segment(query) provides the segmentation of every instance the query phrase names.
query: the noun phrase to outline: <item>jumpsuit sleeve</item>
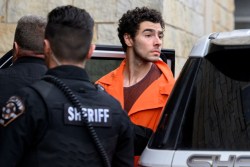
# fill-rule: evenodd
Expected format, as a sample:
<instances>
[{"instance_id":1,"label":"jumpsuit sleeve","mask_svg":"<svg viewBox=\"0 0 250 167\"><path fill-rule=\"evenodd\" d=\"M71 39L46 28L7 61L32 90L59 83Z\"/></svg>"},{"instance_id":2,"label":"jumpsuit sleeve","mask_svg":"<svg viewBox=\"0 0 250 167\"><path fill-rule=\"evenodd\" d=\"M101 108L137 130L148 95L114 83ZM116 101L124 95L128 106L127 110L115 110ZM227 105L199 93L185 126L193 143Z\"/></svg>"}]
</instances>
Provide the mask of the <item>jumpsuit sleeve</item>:
<instances>
[{"instance_id":1,"label":"jumpsuit sleeve","mask_svg":"<svg viewBox=\"0 0 250 167\"><path fill-rule=\"evenodd\" d=\"M11 96L10 99L14 97L18 99L15 103L17 103L16 105L23 107L24 111L20 115L16 117L8 124L4 126L0 125L0 166L13 167L17 166L21 162L23 157L24 157L26 152L28 152L31 147L32 143L34 143L36 139L40 137L41 133L45 128L45 112L40 110L44 110L43 103L38 96L31 95L26 92L18 91L15 96ZM8 100L5 107L6 107L10 100ZM39 133L35 132L40 129ZM14 108L12 112L15 112ZM0 117L2 117L2 113Z\"/></svg>"},{"instance_id":2,"label":"jumpsuit sleeve","mask_svg":"<svg viewBox=\"0 0 250 167\"><path fill-rule=\"evenodd\" d=\"M120 133L116 150L114 157L113 156L112 166L127 167L133 167L134 165L134 144L133 129L132 125L129 119L129 118L124 111L122 111L124 114L121 119L122 125L121 129L122 129Z\"/></svg>"}]
</instances>

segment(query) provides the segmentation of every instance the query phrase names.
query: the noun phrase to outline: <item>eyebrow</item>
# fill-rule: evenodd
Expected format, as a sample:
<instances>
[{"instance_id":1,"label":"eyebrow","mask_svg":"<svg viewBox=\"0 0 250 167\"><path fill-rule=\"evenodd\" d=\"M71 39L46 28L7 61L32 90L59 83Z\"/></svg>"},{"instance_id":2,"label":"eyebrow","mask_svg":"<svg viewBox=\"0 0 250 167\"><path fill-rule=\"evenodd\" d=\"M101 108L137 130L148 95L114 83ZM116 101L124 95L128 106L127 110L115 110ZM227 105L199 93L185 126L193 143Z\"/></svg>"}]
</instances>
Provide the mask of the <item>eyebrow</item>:
<instances>
[{"instance_id":1,"label":"eyebrow","mask_svg":"<svg viewBox=\"0 0 250 167\"><path fill-rule=\"evenodd\" d=\"M148 31L151 32L157 32L153 29L146 29L141 32L144 32ZM163 31L158 31L159 33L163 33Z\"/></svg>"}]
</instances>

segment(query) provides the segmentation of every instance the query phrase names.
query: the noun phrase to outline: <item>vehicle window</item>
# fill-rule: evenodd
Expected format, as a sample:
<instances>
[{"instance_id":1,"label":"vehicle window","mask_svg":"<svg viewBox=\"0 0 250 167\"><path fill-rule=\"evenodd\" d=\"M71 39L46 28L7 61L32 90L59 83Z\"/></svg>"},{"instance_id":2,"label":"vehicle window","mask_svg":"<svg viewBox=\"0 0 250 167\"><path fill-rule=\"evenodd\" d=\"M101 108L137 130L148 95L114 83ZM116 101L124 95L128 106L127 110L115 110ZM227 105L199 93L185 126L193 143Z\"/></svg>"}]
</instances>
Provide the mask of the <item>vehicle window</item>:
<instances>
[{"instance_id":1,"label":"vehicle window","mask_svg":"<svg viewBox=\"0 0 250 167\"><path fill-rule=\"evenodd\" d=\"M249 142L250 136L249 126L250 120L250 103L249 99L250 95L250 73L248 69L247 57L249 57L249 50L227 50L229 51L218 52L208 55L201 63L194 86L188 106L181 134L182 138L180 138L180 147L189 149L216 150L249 150L250 146Z\"/></svg>"},{"instance_id":2,"label":"vehicle window","mask_svg":"<svg viewBox=\"0 0 250 167\"><path fill-rule=\"evenodd\" d=\"M0 58L0 69L9 67L12 63L12 56L13 52L12 49L10 50L6 53Z\"/></svg>"},{"instance_id":3,"label":"vehicle window","mask_svg":"<svg viewBox=\"0 0 250 167\"><path fill-rule=\"evenodd\" d=\"M91 81L94 82L98 80L100 78L116 68L117 67L119 66L123 58L113 58L108 59L102 58L103 59L91 58L86 64L86 70L89 75Z\"/></svg>"},{"instance_id":4,"label":"vehicle window","mask_svg":"<svg viewBox=\"0 0 250 167\"><path fill-rule=\"evenodd\" d=\"M238 50L218 51L208 55L204 58L189 58L180 75L171 94L166 106L161 120L157 130L149 144L149 148L162 149L202 150L226 150L241 151L250 149L250 75L249 64L247 60L250 54L250 49L242 49Z\"/></svg>"},{"instance_id":5,"label":"vehicle window","mask_svg":"<svg viewBox=\"0 0 250 167\"><path fill-rule=\"evenodd\" d=\"M185 64L179 76L165 107L161 120L156 131L153 135L152 139L148 146L149 148L162 149L175 149L176 147L177 139L179 138L180 134L181 125L186 111L187 105L190 105L190 96L196 75L201 62L202 58L189 58ZM189 131L189 133L185 133L184 138L190 139L187 135L191 135L190 130L192 130L192 127L186 127L191 125L187 123L184 128L187 128ZM182 144L189 141L181 140Z\"/></svg>"}]
</instances>

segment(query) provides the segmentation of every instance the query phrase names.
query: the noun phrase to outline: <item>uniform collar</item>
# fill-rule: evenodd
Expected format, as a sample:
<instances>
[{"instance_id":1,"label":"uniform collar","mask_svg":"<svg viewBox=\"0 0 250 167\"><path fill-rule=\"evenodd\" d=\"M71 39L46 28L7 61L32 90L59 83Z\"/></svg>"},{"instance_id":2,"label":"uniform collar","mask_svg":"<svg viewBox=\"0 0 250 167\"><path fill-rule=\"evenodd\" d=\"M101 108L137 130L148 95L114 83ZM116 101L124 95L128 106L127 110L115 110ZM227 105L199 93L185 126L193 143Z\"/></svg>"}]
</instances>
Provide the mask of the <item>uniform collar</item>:
<instances>
[{"instance_id":1,"label":"uniform collar","mask_svg":"<svg viewBox=\"0 0 250 167\"><path fill-rule=\"evenodd\" d=\"M33 57L21 57L17 59L13 64L28 63L33 63L44 64L45 66L45 60L41 58Z\"/></svg>"},{"instance_id":2,"label":"uniform collar","mask_svg":"<svg viewBox=\"0 0 250 167\"><path fill-rule=\"evenodd\" d=\"M60 65L62 66L58 66L54 68L48 70L46 74L47 75L51 75L55 76L59 78L68 79L81 80L85 80L89 81L89 78L87 72L86 73L85 69L71 65Z\"/></svg>"}]
</instances>

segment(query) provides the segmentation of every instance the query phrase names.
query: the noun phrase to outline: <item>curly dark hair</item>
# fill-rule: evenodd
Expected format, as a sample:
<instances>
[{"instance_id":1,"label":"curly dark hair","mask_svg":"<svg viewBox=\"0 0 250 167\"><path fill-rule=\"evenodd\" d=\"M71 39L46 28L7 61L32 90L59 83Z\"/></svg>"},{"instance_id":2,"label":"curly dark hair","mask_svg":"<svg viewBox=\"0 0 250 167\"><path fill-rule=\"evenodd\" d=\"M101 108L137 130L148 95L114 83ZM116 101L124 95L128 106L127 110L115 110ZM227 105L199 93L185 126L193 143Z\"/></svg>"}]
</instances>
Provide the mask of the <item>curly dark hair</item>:
<instances>
[{"instance_id":1,"label":"curly dark hair","mask_svg":"<svg viewBox=\"0 0 250 167\"><path fill-rule=\"evenodd\" d=\"M160 12L154 9L151 9L147 7L140 7L142 8L136 7L135 9L131 10L129 10L124 14L123 15L119 21L117 30L118 32L118 36L122 45L124 51L126 52L127 46L124 40L124 34L127 33L131 36L131 37L133 40L139 28L141 22L148 21L155 23L160 23L161 26L164 31L165 27L165 23Z\"/></svg>"},{"instance_id":2,"label":"curly dark hair","mask_svg":"<svg viewBox=\"0 0 250 167\"><path fill-rule=\"evenodd\" d=\"M89 50L92 41L93 35L94 20L86 10L76 7L69 5L61 6L54 9L48 14L48 21L47 26L45 32L45 38L50 41L52 50L57 58L62 61L62 59L76 62L82 61L86 56Z\"/></svg>"}]
</instances>

